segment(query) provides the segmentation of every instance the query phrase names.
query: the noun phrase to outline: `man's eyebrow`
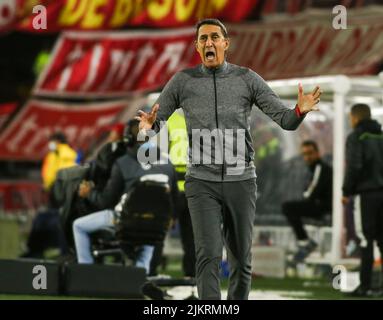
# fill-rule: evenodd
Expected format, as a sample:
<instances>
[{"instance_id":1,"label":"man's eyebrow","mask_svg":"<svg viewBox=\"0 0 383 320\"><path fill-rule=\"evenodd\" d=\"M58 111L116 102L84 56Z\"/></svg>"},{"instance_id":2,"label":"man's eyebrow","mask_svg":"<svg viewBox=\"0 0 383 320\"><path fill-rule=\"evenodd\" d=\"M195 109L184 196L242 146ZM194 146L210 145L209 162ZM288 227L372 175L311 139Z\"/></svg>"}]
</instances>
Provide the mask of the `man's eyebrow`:
<instances>
[{"instance_id":1,"label":"man's eyebrow","mask_svg":"<svg viewBox=\"0 0 383 320\"><path fill-rule=\"evenodd\" d=\"M217 35L220 36L218 32L211 32L210 35L213 36ZM198 37L200 38L202 37L206 37L209 35L207 34L202 34Z\"/></svg>"}]
</instances>

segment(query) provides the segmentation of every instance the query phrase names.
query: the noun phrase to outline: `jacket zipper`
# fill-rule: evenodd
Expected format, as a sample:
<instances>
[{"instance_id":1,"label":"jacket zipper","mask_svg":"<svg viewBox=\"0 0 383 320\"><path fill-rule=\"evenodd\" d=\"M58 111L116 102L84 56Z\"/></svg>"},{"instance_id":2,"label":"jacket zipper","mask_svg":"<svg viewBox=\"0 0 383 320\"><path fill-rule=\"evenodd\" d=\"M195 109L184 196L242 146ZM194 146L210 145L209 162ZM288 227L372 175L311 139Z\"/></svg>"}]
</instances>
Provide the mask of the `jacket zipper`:
<instances>
[{"instance_id":1,"label":"jacket zipper","mask_svg":"<svg viewBox=\"0 0 383 320\"><path fill-rule=\"evenodd\" d=\"M216 71L214 68L213 73L214 88L215 104L215 111L216 127L218 131L219 136L220 135L218 121L218 113L217 96L216 77ZM222 155L222 159L223 161L221 173L221 178L223 182L224 179L224 174L225 166L224 155L223 144L221 149ZM223 137L222 137L223 139L225 138ZM224 141L223 142L224 144Z\"/></svg>"}]
</instances>

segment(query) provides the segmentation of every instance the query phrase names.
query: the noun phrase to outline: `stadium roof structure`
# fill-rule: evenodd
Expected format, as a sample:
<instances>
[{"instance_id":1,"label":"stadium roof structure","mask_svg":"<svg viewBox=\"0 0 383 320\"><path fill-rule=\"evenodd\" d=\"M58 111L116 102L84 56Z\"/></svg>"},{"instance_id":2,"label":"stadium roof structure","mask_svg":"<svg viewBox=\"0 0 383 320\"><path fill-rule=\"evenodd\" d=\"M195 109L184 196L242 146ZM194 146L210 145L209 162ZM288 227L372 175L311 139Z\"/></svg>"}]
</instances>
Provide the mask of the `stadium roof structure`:
<instances>
[{"instance_id":1,"label":"stadium roof structure","mask_svg":"<svg viewBox=\"0 0 383 320\"><path fill-rule=\"evenodd\" d=\"M315 77L268 81L271 88L283 99L296 98L298 90L298 83L302 84L303 88L310 88L319 85L323 92L321 100L333 103L334 116L333 121L333 190L332 217L332 242L331 259L330 263L334 265L342 262L342 238L344 222L343 216L343 208L341 200L342 196L342 186L344 174L345 160L345 138L346 130L345 115L347 111L347 106L351 103L363 102L378 107L371 113L383 115L383 72L381 72L378 76L354 77L350 77L342 75L330 76L319 76Z\"/></svg>"}]
</instances>

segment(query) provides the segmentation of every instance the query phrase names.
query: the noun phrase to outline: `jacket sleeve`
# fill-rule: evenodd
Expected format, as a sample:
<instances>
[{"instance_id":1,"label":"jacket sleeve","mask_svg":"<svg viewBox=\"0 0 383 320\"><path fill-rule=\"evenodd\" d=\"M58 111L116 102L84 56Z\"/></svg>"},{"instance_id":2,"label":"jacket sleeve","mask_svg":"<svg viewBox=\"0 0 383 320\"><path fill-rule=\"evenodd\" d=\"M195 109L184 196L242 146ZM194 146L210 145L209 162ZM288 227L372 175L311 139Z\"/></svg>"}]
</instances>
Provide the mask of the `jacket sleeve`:
<instances>
[{"instance_id":1,"label":"jacket sleeve","mask_svg":"<svg viewBox=\"0 0 383 320\"><path fill-rule=\"evenodd\" d=\"M317 199L322 202L326 202L331 200L332 188L332 170L330 167L326 167L324 164L320 164L321 171L320 172L319 178L316 185L314 187L311 194L310 193L309 198L313 200Z\"/></svg>"},{"instance_id":2,"label":"jacket sleeve","mask_svg":"<svg viewBox=\"0 0 383 320\"><path fill-rule=\"evenodd\" d=\"M124 180L119 166L115 163L112 168L111 176L110 176L105 187L102 191L92 190L88 197L89 202L100 210L109 209L113 209L120 199L124 191Z\"/></svg>"},{"instance_id":3,"label":"jacket sleeve","mask_svg":"<svg viewBox=\"0 0 383 320\"><path fill-rule=\"evenodd\" d=\"M273 91L268 85L263 78L253 71L250 70L247 75L248 79L244 80L250 84L250 88L252 96L252 102L264 113L268 116L274 121L282 128L286 130L294 130L298 127L305 117L305 115L298 115L295 109L292 109L285 106L281 100Z\"/></svg>"},{"instance_id":4,"label":"jacket sleeve","mask_svg":"<svg viewBox=\"0 0 383 320\"><path fill-rule=\"evenodd\" d=\"M174 75L165 86L155 104L159 104L159 108L156 120L152 127L153 130L158 133L162 127L175 110L180 107L180 91L179 87L185 80L180 72Z\"/></svg>"},{"instance_id":5,"label":"jacket sleeve","mask_svg":"<svg viewBox=\"0 0 383 320\"><path fill-rule=\"evenodd\" d=\"M343 187L343 195L348 196L352 195L356 193L356 188L358 181L362 168L362 162L363 158L362 149L362 142L358 138L357 134L353 133L347 138L346 145L346 164L345 177Z\"/></svg>"}]
</instances>

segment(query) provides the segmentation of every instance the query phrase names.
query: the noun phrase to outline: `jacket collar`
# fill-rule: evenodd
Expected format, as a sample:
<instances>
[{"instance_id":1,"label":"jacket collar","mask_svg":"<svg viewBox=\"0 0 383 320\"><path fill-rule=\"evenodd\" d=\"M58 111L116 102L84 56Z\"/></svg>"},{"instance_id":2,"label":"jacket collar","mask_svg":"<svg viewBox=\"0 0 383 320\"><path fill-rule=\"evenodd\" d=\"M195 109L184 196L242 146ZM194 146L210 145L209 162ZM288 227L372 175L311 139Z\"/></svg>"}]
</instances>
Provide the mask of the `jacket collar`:
<instances>
[{"instance_id":1,"label":"jacket collar","mask_svg":"<svg viewBox=\"0 0 383 320\"><path fill-rule=\"evenodd\" d=\"M202 73L209 74L213 74L215 70L216 75L224 72L228 69L228 64L225 59L225 61L222 64L215 68L208 68L203 64L201 64L201 68Z\"/></svg>"}]
</instances>

